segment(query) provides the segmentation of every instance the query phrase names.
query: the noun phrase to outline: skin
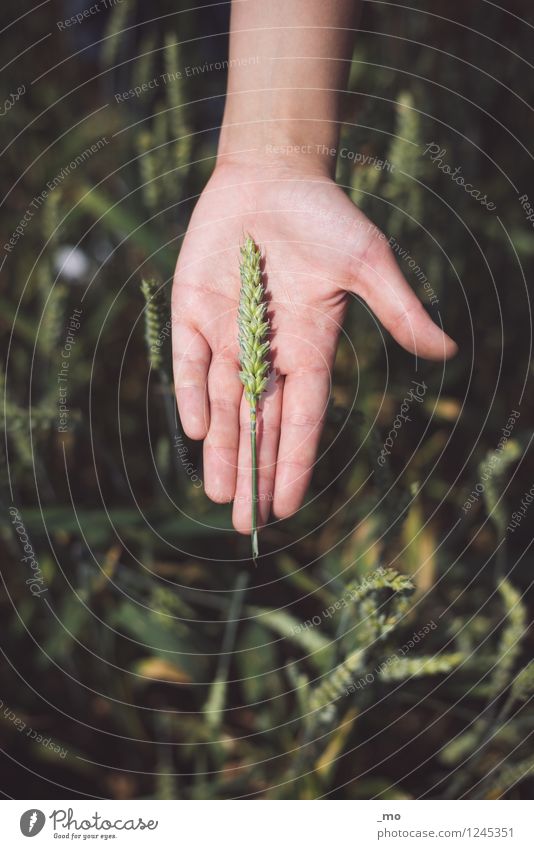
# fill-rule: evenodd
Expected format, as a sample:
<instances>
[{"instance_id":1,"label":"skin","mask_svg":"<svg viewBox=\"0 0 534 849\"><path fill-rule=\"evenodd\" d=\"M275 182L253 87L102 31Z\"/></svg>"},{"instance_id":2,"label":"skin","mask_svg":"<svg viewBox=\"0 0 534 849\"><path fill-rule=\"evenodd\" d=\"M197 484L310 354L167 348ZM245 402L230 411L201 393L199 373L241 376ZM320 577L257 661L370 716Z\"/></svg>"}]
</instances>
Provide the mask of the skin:
<instances>
[{"instance_id":1,"label":"skin","mask_svg":"<svg viewBox=\"0 0 534 849\"><path fill-rule=\"evenodd\" d=\"M432 322L400 271L385 238L332 180L339 126L339 102L351 54L355 3L345 0L233 0L231 22L230 59L243 59L230 68L226 106L215 169L197 204L178 259L173 290L173 358L177 402L184 430L190 438L204 440L204 484L207 495L218 503L234 501L233 520L237 531L251 533L249 410L238 375L237 310L239 295L239 247L248 232L265 254L264 282L268 293L273 377L261 402L258 422L259 518L265 524L271 509L277 518L287 518L301 506L312 472L330 391L330 376L349 295L360 296L401 346L420 357L441 361L457 352L456 344Z\"/></svg>"}]
</instances>

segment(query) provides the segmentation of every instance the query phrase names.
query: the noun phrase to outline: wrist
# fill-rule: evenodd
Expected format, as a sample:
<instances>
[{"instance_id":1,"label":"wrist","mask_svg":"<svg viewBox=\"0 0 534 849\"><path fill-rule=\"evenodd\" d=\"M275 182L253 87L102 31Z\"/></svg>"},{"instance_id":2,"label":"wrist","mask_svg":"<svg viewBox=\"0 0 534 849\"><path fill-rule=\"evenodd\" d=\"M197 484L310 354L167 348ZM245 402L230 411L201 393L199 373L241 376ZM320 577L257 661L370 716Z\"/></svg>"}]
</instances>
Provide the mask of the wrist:
<instances>
[{"instance_id":1,"label":"wrist","mask_svg":"<svg viewBox=\"0 0 534 849\"><path fill-rule=\"evenodd\" d=\"M254 164L262 163L266 166L277 166L283 169L303 171L314 173L332 178L335 172L337 157L337 138L314 122L312 127L300 124L297 128L289 122L285 127L282 122L269 120L234 123L225 120L222 126L217 155L217 166L229 163Z\"/></svg>"},{"instance_id":2,"label":"wrist","mask_svg":"<svg viewBox=\"0 0 534 849\"><path fill-rule=\"evenodd\" d=\"M233 84L228 91L219 143L218 156L220 161L236 158L257 161L302 168L332 177L335 171L338 134L338 98L322 83L315 87L306 87L304 78L292 79L289 88L280 81L254 77L252 71L246 76L243 68L233 70ZM299 67L302 75L308 62ZM262 65L255 68L255 73L260 74Z\"/></svg>"}]
</instances>

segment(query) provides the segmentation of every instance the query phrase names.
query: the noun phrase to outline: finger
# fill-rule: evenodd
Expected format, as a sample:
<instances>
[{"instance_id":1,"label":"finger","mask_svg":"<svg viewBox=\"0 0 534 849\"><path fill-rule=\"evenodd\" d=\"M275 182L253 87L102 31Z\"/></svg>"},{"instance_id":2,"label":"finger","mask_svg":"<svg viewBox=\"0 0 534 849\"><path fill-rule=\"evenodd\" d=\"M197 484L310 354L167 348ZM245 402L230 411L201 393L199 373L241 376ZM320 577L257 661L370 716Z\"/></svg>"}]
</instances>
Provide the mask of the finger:
<instances>
[{"instance_id":1,"label":"finger","mask_svg":"<svg viewBox=\"0 0 534 849\"><path fill-rule=\"evenodd\" d=\"M228 355L212 359L208 377L208 388L210 411L210 425L204 445L204 484L207 495L213 500L219 503L226 503L233 499L235 492L239 435L239 409L242 393L242 385L239 378L239 369L235 357Z\"/></svg>"},{"instance_id":2,"label":"finger","mask_svg":"<svg viewBox=\"0 0 534 849\"><path fill-rule=\"evenodd\" d=\"M174 327L173 338L173 367L175 388L179 414L184 431L191 439L201 439L205 438L209 425L209 410L207 388L207 377L211 356L210 347L200 332L185 324L179 324Z\"/></svg>"},{"instance_id":3,"label":"finger","mask_svg":"<svg viewBox=\"0 0 534 849\"><path fill-rule=\"evenodd\" d=\"M301 505L311 477L330 393L330 373L327 367L316 370L293 372L285 377L282 407L281 430L276 472L273 507L274 513L280 518L286 518L295 512Z\"/></svg>"},{"instance_id":4,"label":"finger","mask_svg":"<svg viewBox=\"0 0 534 849\"><path fill-rule=\"evenodd\" d=\"M284 379L273 375L269 380L266 392L260 402L257 423L258 506L258 519L260 524L265 524L268 520L273 497L274 483L279 439ZM250 534L251 530L252 505L251 486L252 479L250 431L250 411L249 404L243 394L240 412L240 433L237 478L233 512L233 524L240 533Z\"/></svg>"},{"instance_id":5,"label":"finger","mask_svg":"<svg viewBox=\"0 0 534 849\"><path fill-rule=\"evenodd\" d=\"M456 343L433 322L399 269L393 253L382 237L374 239L356 273L354 291L362 296L384 326L402 347L408 351L424 358L435 360L442 360L454 355L458 349Z\"/></svg>"}]
</instances>

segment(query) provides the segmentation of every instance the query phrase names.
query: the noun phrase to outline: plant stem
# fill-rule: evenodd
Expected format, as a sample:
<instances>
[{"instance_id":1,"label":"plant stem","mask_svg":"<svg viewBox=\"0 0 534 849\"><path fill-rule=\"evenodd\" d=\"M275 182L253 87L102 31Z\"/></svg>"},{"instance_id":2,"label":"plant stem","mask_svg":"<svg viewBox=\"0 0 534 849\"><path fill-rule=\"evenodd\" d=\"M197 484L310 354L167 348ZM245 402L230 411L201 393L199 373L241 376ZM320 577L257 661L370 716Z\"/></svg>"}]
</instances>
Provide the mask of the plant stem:
<instances>
[{"instance_id":1,"label":"plant stem","mask_svg":"<svg viewBox=\"0 0 534 849\"><path fill-rule=\"evenodd\" d=\"M251 507L252 511L252 558L255 565L259 554L258 541L257 518L258 491L257 458L256 425L257 415L256 417L257 407L255 403L250 409L251 456L252 460L251 471L252 478L251 485L252 503Z\"/></svg>"}]
</instances>

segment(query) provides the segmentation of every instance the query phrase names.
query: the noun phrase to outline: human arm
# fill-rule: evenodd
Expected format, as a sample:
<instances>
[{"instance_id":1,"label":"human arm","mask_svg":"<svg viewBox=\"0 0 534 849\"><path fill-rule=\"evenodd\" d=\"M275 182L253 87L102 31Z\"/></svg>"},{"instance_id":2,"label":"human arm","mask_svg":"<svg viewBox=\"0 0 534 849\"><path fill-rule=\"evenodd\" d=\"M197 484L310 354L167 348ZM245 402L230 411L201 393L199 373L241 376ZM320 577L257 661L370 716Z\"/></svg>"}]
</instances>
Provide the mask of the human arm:
<instances>
[{"instance_id":1,"label":"human arm","mask_svg":"<svg viewBox=\"0 0 534 849\"><path fill-rule=\"evenodd\" d=\"M249 414L238 375L237 308L239 293L239 246L248 232L265 252L265 280L270 303L272 366L277 376L262 401L258 427L260 520L267 521L271 504L275 515L284 519L300 507L310 479L329 396L332 366L349 294L360 295L401 346L423 358L442 359L455 353L456 345L431 320L400 271L385 238L333 181L340 116L340 101L352 48L354 3L347 0L233 0L228 91L216 167L194 211L178 261L173 295L174 365L177 400L184 429L191 438L204 439L204 484L207 495L219 503L234 500L233 520L238 531L250 532L250 479Z\"/></svg>"}]
</instances>

